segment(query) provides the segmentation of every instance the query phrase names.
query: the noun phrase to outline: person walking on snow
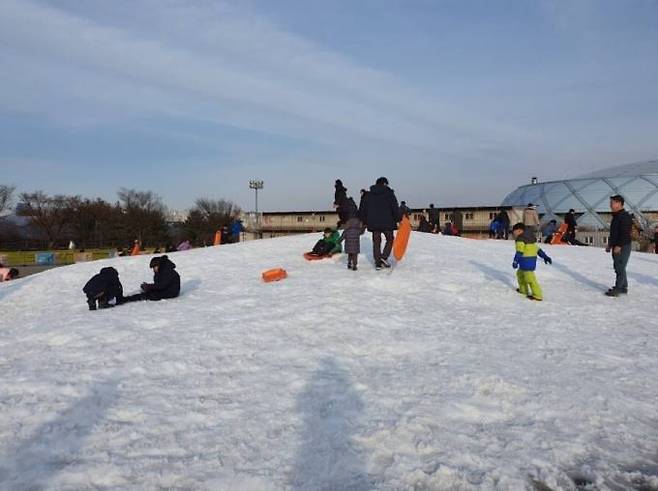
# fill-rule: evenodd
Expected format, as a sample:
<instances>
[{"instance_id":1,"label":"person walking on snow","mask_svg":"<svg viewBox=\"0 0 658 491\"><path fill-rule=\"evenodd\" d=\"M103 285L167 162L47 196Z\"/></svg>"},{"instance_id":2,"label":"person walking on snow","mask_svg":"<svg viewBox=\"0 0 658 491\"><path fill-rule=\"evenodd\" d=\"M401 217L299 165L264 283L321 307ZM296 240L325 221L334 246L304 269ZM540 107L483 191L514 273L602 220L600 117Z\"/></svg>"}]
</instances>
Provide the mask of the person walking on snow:
<instances>
[{"instance_id":1,"label":"person walking on snow","mask_svg":"<svg viewBox=\"0 0 658 491\"><path fill-rule=\"evenodd\" d=\"M340 206L343 200L347 198L347 188L345 188L341 180L337 179L335 182L334 205L336 207Z\"/></svg>"},{"instance_id":2,"label":"person walking on snow","mask_svg":"<svg viewBox=\"0 0 658 491\"><path fill-rule=\"evenodd\" d=\"M230 239L231 243L239 243L241 234L244 230L244 228L241 220L237 217L231 222L230 229Z\"/></svg>"},{"instance_id":3,"label":"person walking on snow","mask_svg":"<svg viewBox=\"0 0 658 491\"><path fill-rule=\"evenodd\" d=\"M401 218L398 202L394 192L388 185L388 179L380 176L362 201L361 220L372 234L373 240L373 255L376 269L391 268L388 261L393 245L394 233ZM383 233L386 241L383 251L381 247Z\"/></svg>"},{"instance_id":4,"label":"person walking on snow","mask_svg":"<svg viewBox=\"0 0 658 491\"><path fill-rule=\"evenodd\" d=\"M625 199L620 195L615 195L610 198L610 207L613 217L610 226L610 232L608 244L606 248L607 253L612 253L613 265L616 275L615 285L606 292L607 296L614 297L628 293L628 285L626 269L630 257L632 246L632 240L631 233L633 221L631 215L624 209Z\"/></svg>"},{"instance_id":5,"label":"person walking on snow","mask_svg":"<svg viewBox=\"0 0 658 491\"><path fill-rule=\"evenodd\" d=\"M347 268L357 272L358 256L360 252L360 238L364 230L361 222L358 217L351 217L345 224L344 230L338 242L345 242L344 251L348 256Z\"/></svg>"},{"instance_id":6,"label":"person walking on snow","mask_svg":"<svg viewBox=\"0 0 658 491\"><path fill-rule=\"evenodd\" d=\"M358 215L358 209L352 197L344 197L337 205L337 212L339 219L337 225L338 228L342 228L349 219Z\"/></svg>"},{"instance_id":7,"label":"person walking on snow","mask_svg":"<svg viewBox=\"0 0 658 491\"><path fill-rule=\"evenodd\" d=\"M537 232L540 222L538 214L535 206L530 202L523 212L523 222L529 235L534 236L536 242L536 236Z\"/></svg>"},{"instance_id":8,"label":"person walking on snow","mask_svg":"<svg viewBox=\"0 0 658 491\"><path fill-rule=\"evenodd\" d=\"M406 205L406 201L401 201L400 206L400 212L402 216L407 216L405 217L409 218L411 214L411 209Z\"/></svg>"},{"instance_id":9,"label":"person walking on snow","mask_svg":"<svg viewBox=\"0 0 658 491\"><path fill-rule=\"evenodd\" d=\"M429 206L428 213L429 221L432 227L432 232L437 234L440 230L440 211L436 208L432 202Z\"/></svg>"},{"instance_id":10,"label":"person walking on snow","mask_svg":"<svg viewBox=\"0 0 658 491\"><path fill-rule=\"evenodd\" d=\"M501 210L499 214L498 213L498 218L500 223L501 235L499 238L506 240L508 240L509 235L510 223L510 219L508 214L506 210Z\"/></svg>"},{"instance_id":11,"label":"person walking on snow","mask_svg":"<svg viewBox=\"0 0 658 491\"><path fill-rule=\"evenodd\" d=\"M543 259L546 264L552 264L552 259L544 253L537 243L534 234L529 232L528 228L522 223L518 223L512 228L512 233L515 239L516 251L512 265L513 269L517 269L518 292L524 295L529 299L539 301L543 301L543 294L535 275L536 264L538 256Z\"/></svg>"}]
</instances>

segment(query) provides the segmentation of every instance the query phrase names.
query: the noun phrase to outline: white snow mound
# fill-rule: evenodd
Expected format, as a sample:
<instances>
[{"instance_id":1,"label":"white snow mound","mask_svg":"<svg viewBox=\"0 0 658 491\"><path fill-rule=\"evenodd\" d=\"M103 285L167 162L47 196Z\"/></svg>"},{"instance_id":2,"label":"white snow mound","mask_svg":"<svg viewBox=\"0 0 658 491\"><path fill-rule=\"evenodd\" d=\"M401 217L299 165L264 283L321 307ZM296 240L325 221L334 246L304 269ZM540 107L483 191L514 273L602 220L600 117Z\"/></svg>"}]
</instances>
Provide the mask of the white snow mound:
<instances>
[{"instance_id":1,"label":"white snow mound","mask_svg":"<svg viewBox=\"0 0 658 491\"><path fill-rule=\"evenodd\" d=\"M369 237L363 236L359 272L347 271L344 257L306 263L301 254L313 246L315 234L170 254L182 277L182 296L169 301L136 303L89 313L81 289L90 276L109 264L118 269L127 294L152 277L148 257L122 258L61 268L0 285L0 489L117 489L298 490L609 489L658 489L658 256L633 253L629 267L630 295L611 299L601 294L613 280L611 259L601 249L546 245L555 265L537 265L545 302L530 302L515 291L512 242L471 240L415 233L406 258L390 273L372 268ZM278 283L262 283L261 271L284 266L290 277Z\"/></svg>"}]
</instances>

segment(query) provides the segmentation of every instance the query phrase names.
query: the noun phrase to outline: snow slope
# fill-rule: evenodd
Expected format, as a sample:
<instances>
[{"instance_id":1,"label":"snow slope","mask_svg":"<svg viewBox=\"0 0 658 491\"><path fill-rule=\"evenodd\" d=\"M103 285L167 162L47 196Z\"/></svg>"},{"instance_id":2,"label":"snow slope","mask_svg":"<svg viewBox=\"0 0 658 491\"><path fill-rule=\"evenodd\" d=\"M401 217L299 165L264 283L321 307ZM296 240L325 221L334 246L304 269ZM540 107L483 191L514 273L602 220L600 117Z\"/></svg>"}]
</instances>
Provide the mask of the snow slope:
<instances>
[{"instance_id":1,"label":"snow slope","mask_svg":"<svg viewBox=\"0 0 658 491\"><path fill-rule=\"evenodd\" d=\"M432 489L608 489L658 489L658 256L634 253L629 266L631 295L613 300L600 294L613 280L611 260L600 248L545 247L556 264L537 268L546 299L543 303L530 302L514 291L513 243L413 234L407 258L392 273L375 271L364 254L358 273L346 270L344 257L309 264L300 255L316 241L315 234L170 254L183 278L182 296L171 301L132 304L89 313L81 289L88 278L106 264L118 268L127 294L150 277L149 257L123 258L64 267L0 286L0 489L205 489L209 490ZM281 266L288 270L289 278L277 284L262 284L260 271ZM371 241L364 235L361 250L370 251Z\"/></svg>"}]
</instances>

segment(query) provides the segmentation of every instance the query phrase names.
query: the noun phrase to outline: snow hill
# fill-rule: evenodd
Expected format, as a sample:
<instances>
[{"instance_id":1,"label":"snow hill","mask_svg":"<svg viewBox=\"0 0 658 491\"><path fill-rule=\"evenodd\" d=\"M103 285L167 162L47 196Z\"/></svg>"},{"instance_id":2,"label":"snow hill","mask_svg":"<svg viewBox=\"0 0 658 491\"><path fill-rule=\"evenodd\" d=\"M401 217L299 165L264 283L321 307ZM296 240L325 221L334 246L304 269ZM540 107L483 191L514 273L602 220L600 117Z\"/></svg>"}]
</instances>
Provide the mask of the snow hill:
<instances>
[{"instance_id":1,"label":"snow hill","mask_svg":"<svg viewBox=\"0 0 658 491\"><path fill-rule=\"evenodd\" d=\"M61 268L0 285L0 489L251 490L658 489L658 256L634 253L629 264L630 296L611 300L601 293L613 280L611 259L600 248L544 247L556 264L537 266L546 301L530 302L515 292L512 243L413 234L407 258L392 272L375 272L370 262L370 237L363 237L360 271L347 271L344 257L309 264L300 255L315 243L315 234L170 254L183 278L182 296L170 301L137 303L89 313L81 289L88 278L106 264L118 269L127 294L151 277L148 256L107 260ZM261 283L260 272L278 266L288 269L289 278L277 284Z\"/></svg>"}]
</instances>

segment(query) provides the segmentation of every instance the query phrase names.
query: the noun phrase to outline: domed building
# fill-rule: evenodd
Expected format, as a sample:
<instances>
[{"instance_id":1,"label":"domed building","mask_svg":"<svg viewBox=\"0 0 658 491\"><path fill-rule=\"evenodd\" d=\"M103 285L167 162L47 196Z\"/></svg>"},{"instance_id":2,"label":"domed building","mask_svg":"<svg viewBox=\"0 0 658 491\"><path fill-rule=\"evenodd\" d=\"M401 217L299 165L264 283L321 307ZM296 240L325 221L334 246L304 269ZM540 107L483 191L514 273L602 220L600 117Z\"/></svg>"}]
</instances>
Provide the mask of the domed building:
<instances>
[{"instance_id":1,"label":"domed building","mask_svg":"<svg viewBox=\"0 0 658 491\"><path fill-rule=\"evenodd\" d=\"M519 187L504 199L502 206L519 208L531 203L536 205L543 222L553 219L560 221L570 209L574 209L578 218L579 230L587 232L583 238L586 242L594 244L600 242L605 243L605 236L593 235L589 232L604 231L608 229L610 220L609 197L618 194L624 196L626 209L637 217L645 230L652 229L658 222L658 160L634 163L606 169L577 178L557 181L539 182L535 177L530 184Z\"/></svg>"}]
</instances>

